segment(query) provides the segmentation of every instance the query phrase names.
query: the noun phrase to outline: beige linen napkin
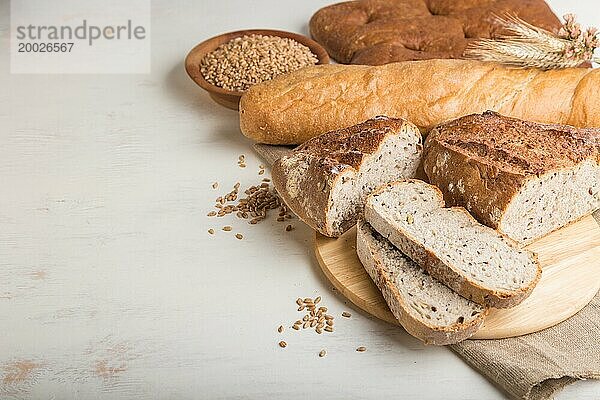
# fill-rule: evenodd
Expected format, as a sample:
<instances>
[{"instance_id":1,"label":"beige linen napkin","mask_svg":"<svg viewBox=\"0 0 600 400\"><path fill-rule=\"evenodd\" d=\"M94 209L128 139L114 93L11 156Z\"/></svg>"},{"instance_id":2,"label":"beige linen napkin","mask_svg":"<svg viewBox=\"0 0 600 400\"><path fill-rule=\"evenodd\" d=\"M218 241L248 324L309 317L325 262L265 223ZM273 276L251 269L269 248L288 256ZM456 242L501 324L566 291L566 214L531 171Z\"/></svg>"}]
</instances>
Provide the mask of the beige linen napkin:
<instances>
[{"instance_id":1,"label":"beige linen napkin","mask_svg":"<svg viewBox=\"0 0 600 400\"><path fill-rule=\"evenodd\" d=\"M579 379L600 379L600 292L588 306L569 319L555 326L536 333L514 338L491 340L467 340L450 347L470 365L513 397L534 400L551 398L556 392ZM600 214L596 213L595 218L600 220Z\"/></svg>"},{"instance_id":2,"label":"beige linen napkin","mask_svg":"<svg viewBox=\"0 0 600 400\"><path fill-rule=\"evenodd\" d=\"M600 292L591 303L573 317L555 326L542 331L520 337L494 340L467 340L449 347L470 365L514 398L532 400L547 399L566 386L580 379L600 379ZM271 165L276 159L290 151L288 147L263 145L254 145L255 150ZM593 215L600 225L600 210Z\"/></svg>"}]
</instances>

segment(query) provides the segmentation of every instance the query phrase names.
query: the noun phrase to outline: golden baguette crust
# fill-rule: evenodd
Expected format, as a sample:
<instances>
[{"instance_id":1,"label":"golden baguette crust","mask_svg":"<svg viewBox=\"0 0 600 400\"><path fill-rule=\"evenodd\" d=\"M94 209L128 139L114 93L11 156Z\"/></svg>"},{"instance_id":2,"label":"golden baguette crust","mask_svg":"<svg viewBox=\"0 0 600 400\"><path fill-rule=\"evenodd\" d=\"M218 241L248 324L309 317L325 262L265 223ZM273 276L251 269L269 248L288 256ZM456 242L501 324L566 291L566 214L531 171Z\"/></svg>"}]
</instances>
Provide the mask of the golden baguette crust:
<instances>
[{"instance_id":1,"label":"golden baguette crust","mask_svg":"<svg viewBox=\"0 0 600 400\"><path fill-rule=\"evenodd\" d=\"M600 127L600 106L597 91L600 81L600 70L577 68L555 71L544 71L533 69L513 69L496 64L467 60L426 60L395 63L379 66L339 65L323 65L305 68L251 87L242 97L240 104L240 126L244 135L260 143L279 144L299 144L322 133L351 126L378 115L405 119L424 129L429 129L438 124L466 115L492 110L513 117L537 122L569 124L581 127Z\"/></svg>"}]
</instances>

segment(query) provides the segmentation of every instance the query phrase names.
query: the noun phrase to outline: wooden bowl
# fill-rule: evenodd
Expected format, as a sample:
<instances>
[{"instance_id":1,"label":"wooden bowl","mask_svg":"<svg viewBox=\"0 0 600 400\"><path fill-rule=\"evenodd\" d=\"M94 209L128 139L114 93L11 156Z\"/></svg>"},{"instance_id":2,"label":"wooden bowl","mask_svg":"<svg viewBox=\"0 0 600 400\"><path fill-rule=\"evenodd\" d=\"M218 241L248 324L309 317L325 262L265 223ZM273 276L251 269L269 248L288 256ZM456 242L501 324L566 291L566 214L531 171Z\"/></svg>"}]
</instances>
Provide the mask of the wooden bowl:
<instances>
[{"instance_id":1,"label":"wooden bowl","mask_svg":"<svg viewBox=\"0 0 600 400\"><path fill-rule=\"evenodd\" d=\"M202 88L207 91L212 99L217 103L221 105L234 110L238 110L239 101L244 92L236 91L231 91L214 85L205 80L200 70L200 64L205 55L214 50L219 46L235 38L253 34L269 36L275 36L292 39L306 46L317 56L318 60L317 64L329 64L329 57L325 49L316 42L305 36L295 33L277 30L257 29L252 30L244 30L227 33L211 38L195 46L188 54L185 60L185 69L192 80Z\"/></svg>"}]
</instances>

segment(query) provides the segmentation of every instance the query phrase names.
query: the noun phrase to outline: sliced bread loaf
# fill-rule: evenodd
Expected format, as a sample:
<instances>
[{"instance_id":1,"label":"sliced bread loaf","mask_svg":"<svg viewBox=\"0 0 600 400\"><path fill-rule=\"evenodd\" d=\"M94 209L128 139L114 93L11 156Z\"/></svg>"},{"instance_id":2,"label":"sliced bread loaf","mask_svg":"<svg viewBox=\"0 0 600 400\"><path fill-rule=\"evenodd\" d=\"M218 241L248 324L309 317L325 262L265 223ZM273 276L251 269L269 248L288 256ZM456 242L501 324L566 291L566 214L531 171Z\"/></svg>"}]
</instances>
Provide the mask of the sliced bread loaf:
<instances>
[{"instance_id":1,"label":"sliced bread loaf","mask_svg":"<svg viewBox=\"0 0 600 400\"><path fill-rule=\"evenodd\" d=\"M357 243L356 248L359 258L370 276L382 293L393 314L408 333L428 344L445 345L459 342L472 336L482 325L487 309L480 305L462 297L429 275L387 240L369 226L363 219L357 223Z\"/></svg>"},{"instance_id":2,"label":"sliced bread loaf","mask_svg":"<svg viewBox=\"0 0 600 400\"><path fill-rule=\"evenodd\" d=\"M370 225L433 276L461 295L480 304L498 308L512 307L527 297L536 285L541 275L541 269L534 254L527 250L519 248L516 243L501 233L479 223L462 207L445 208L441 192L436 187L417 180L409 180L385 185L372 193L366 201L365 218Z\"/></svg>"},{"instance_id":3,"label":"sliced bread loaf","mask_svg":"<svg viewBox=\"0 0 600 400\"><path fill-rule=\"evenodd\" d=\"M400 179L414 177L419 164L422 151L421 134L415 126L403 120L384 117L378 117L345 129L326 133L310 140L274 163L272 171L273 182L276 189L285 202L300 218L314 229L327 236L338 237L354 225L357 219L362 213L366 196L381 184Z\"/></svg>"},{"instance_id":4,"label":"sliced bread loaf","mask_svg":"<svg viewBox=\"0 0 600 400\"><path fill-rule=\"evenodd\" d=\"M463 206L481 222L498 230L523 244L529 243L600 208L600 129L578 129L570 126L541 124L505 117L492 111L463 117L439 126L430 133L425 144L424 168L430 182L441 189L448 204Z\"/></svg>"}]
</instances>

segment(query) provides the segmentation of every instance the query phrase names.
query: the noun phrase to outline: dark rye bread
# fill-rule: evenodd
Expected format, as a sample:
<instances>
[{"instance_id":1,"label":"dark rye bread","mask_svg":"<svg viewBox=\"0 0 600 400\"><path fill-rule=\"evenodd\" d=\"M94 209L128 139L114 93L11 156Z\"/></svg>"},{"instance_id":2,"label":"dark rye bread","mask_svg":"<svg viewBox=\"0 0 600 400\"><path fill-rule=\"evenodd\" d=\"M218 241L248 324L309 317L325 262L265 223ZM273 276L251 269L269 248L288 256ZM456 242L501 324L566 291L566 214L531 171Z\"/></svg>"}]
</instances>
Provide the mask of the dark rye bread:
<instances>
[{"instance_id":1,"label":"dark rye bread","mask_svg":"<svg viewBox=\"0 0 600 400\"><path fill-rule=\"evenodd\" d=\"M541 124L505 117L492 111L463 117L439 126L430 133L425 144L424 168L430 182L440 188L447 204L463 206L481 222L502 232L521 243L528 243L580 218L591 213L600 206L600 129L578 129L570 126Z\"/></svg>"},{"instance_id":2,"label":"dark rye bread","mask_svg":"<svg viewBox=\"0 0 600 400\"><path fill-rule=\"evenodd\" d=\"M323 45L331 56L341 63L379 65L392 62L438 58L461 58L468 43L474 39L496 37L500 32L498 25L494 21L494 15L515 15L534 25L556 32L560 27L560 22L543 0L360 0L343 2L325 7L317 11L311 19L309 25L311 34L315 40Z\"/></svg>"},{"instance_id":3,"label":"dark rye bread","mask_svg":"<svg viewBox=\"0 0 600 400\"><path fill-rule=\"evenodd\" d=\"M408 333L428 344L445 345L456 343L466 339L473 335L482 325L488 309L462 297L432 277L395 247L362 219L357 223L357 241L356 248L358 256L365 269L382 293L392 313Z\"/></svg>"},{"instance_id":4,"label":"dark rye bread","mask_svg":"<svg viewBox=\"0 0 600 400\"><path fill-rule=\"evenodd\" d=\"M462 207L445 208L441 191L434 186L418 180L407 180L387 184L377 189L367 198L364 214L365 220L378 232L432 276L466 298L483 305L498 308L507 308L515 306L528 297L541 277L541 268L534 253L518 247L514 241L495 230L479 223Z\"/></svg>"},{"instance_id":5,"label":"dark rye bread","mask_svg":"<svg viewBox=\"0 0 600 400\"><path fill-rule=\"evenodd\" d=\"M404 120L384 117L377 117L351 127L326 133L308 141L274 163L272 170L272 177L275 188L288 206L307 224L324 235L336 238L355 225L357 219L362 213L366 196L379 185L393 180L414 177L421 158L422 148L420 131L415 126Z\"/></svg>"}]
</instances>

